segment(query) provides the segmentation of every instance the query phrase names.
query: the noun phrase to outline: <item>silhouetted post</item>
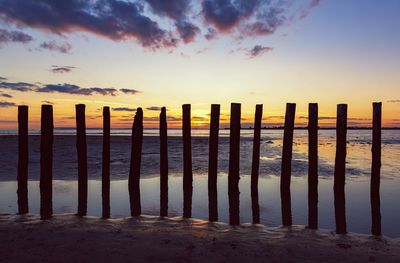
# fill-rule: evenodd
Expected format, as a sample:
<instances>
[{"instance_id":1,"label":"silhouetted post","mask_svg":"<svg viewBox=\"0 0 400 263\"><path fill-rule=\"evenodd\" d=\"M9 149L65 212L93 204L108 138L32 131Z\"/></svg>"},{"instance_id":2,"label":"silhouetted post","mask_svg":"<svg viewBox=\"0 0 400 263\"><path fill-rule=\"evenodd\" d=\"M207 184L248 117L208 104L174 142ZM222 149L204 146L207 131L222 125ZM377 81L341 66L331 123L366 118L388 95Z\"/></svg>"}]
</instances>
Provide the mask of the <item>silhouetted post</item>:
<instances>
[{"instance_id":1,"label":"silhouetted post","mask_svg":"<svg viewBox=\"0 0 400 263\"><path fill-rule=\"evenodd\" d=\"M168 144L167 125L166 108L162 107L160 115L160 172L160 217L164 217L168 216Z\"/></svg>"},{"instance_id":2,"label":"silhouetted post","mask_svg":"<svg viewBox=\"0 0 400 263\"><path fill-rule=\"evenodd\" d=\"M372 164L370 192L371 204L372 224L371 231L373 235L380 236L381 234L381 223L380 200L380 179L381 157L381 139L382 107L382 103L373 103L373 131L372 154Z\"/></svg>"},{"instance_id":3,"label":"silhouetted post","mask_svg":"<svg viewBox=\"0 0 400 263\"><path fill-rule=\"evenodd\" d=\"M130 206L131 212L131 216L139 216L141 213L140 187L140 181L141 159L142 150L143 132L143 113L142 108L138 108L136 112L132 129L132 146L131 157L129 178L128 182L129 186Z\"/></svg>"},{"instance_id":4,"label":"silhouetted post","mask_svg":"<svg viewBox=\"0 0 400 263\"><path fill-rule=\"evenodd\" d=\"M183 193L184 197L183 208L183 218L191 218L192 200L193 185L192 163L191 140L191 104L186 104L182 106L183 112L183 161L184 165L183 184Z\"/></svg>"},{"instance_id":5,"label":"silhouetted post","mask_svg":"<svg viewBox=\"0 0 400 263\"><path fill-rule=\"evenodd\" d=\"M29 212L28 203L28 163L29 159L28 146L28 106L18 106L18 145L19 151L17 179L18 183L17 195L18 197L18 214L25 214Z\"/></svg>"},{"instance_id":6,"label":"silhouetted post","mask_svg":"<svg viewBox=\"0 0 400 263\"><path fill-rule=\"evenodd\" d=\"M102 218L110 218L110 107L103 107L103 140L102 163Z\"/></svg>"},{"instance_id":7,"label":"silhouetted post","mask_svg":"<svg viewBox=\"0 0 400 263\"><path fill-rule=\"evenodd\" d=\"M87 214L88 177L87 166L87 151L86 134L85 111L85 104L78 104L75 106L76 110L76 126L77 138L76 145L77 149L78 167L78 209L77 216L86 216Z\"/></svg>"},{"instance_id":8,"label":"silhouetted post","mask_svg":"<svg viewBox=\"0 0 400 263\"><path fill-rule=\"evenodd\" d=\"M334 202L335 210L336 232L338 234L345 234L347 231L346 223L345 206L345 167L346 157L347 123L347 104L339 104L337 107L337 125L336 129L337 131L336 154L335 161L334 184Z\"/></svg>"},{"instance_id":9,"label":"silhouetted post","mask_svg":"<svg viewBox=\"0 0 400 263\"><path fill-rule=\"evenodd\" d=\"M217 187L218 165L218 152L219 134L220 104L212 104L211 107L210 130L209 145L209 149L208 182L208 187L209 209L209 221L213 222L214 221L218 221L218 216Z\"/></svg>"},{"instance_id":10,"label":"silhouetted post","mask_svg":"<svg viewBox=\"0 0 400 263\"><path fill-rule=\"evenodd\" d=\"M284 128L283 149L282 159L281 176L280 186L281 198L282 222L283 226L292 226L291 201L291 197L290 186L291 182L292 154L293 140L294 128L295 116L296 104L292 103L287 103L286 107L285 124Z\"/></svg>"},{"instance_id":11,"label":"silhouetted post","mask_svg":"<svg viewBox=\"0 0 400 263\"><path fill-rule=\"evenodd\" d=\"M229 216L231 225L240 225L239 206L239 194L240 196L239 188L239 184L240 176L239 172L240 154L240 140L241 118L241 104L237 103L232 103L231 106L230 133L230 141L229 164L228 186L229 206Z\"/></svg>"},{"instance_id":12,"label":"silhouetted post","mask_svg":"<svg viewBox=\"0 0 400 263\"><path fill-rule=\"evenodd\" d=\"M308 227L312 229L318 229L318 103L309 103L309 112L308 135L308 156L309 160L308 175Z\"/></svg>"},{"instance_id":13,"label":"silhouetted post","mask_svg":"<svg viewBox=\"0 0 400 263\"><path fill-rule=\"evenodd\" d=\"M255 119L254 128L253 151L252 161L251 182L251 193L253 217L253 224L260 224L260 212L259 205L258 186L259 170L260 156L260 149L261 131L262 113L263 109L263 105L261 104L256 106Z\"/></svg>"},{"instance_id":14,"label":"silhouetted post","mask_svg":"<svg viewBox=\"0 0 400 263\"><path fill-rule=\"evenodd\" d=\"M51 218L52 214L52 179L53 157L53 131L54 127L53 122L53 110L52 105L42 105L41 112L41 132L40 155L40 211L41 219L47 219Z\"/></svg>"}]
</instances>

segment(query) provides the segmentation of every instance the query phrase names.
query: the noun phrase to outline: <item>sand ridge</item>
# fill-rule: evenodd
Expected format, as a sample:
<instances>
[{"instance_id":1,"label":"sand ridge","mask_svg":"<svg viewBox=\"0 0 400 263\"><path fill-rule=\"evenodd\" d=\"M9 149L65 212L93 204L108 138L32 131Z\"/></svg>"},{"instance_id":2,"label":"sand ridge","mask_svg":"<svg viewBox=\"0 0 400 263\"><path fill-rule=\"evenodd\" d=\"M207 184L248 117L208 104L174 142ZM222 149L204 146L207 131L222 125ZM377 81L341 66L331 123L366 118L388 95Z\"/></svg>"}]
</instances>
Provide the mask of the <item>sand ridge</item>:
<instances>
[{"instance_id":1,"label":"sand ridge","mask_svg":"<svg viewBox=\"0 0 400 263\"><path fill-rule=\"evenodd\" d=\"M55 215L51 220L41 221L38 216L30 215L23 216L8 214L0 214L0 262L245 262L400 262L400 239L378 238L360 234L337 235L330 231L322 230L314 231L298 225L290 227L268 227L261 225L244 224L235 228L223 223L210 223L206 221L177 217L165 219L153 216L143 216L136 218L115 218L106 220L94 217L78 217L72 214Z\"/></svg>"}]
</instances>

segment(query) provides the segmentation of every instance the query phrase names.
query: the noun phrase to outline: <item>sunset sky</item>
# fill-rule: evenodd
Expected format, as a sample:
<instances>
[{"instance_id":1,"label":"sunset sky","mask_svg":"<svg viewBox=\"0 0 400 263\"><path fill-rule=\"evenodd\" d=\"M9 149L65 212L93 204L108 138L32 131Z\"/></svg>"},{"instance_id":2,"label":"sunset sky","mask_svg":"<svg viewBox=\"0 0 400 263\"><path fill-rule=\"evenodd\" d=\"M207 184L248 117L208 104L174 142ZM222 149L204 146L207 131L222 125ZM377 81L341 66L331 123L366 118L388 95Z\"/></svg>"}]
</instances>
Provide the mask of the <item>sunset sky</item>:
<instances>
[{"instance_id":1,"label":"sunset sky","mask_svg":"<svg viewBox=\"0 0 400 263\"><path fill-rule=\"evenodd\" d=\"M30 128L38 128L41 104L53 103L56 127L71 127L75 125L75 103L87 104L87 127L101 127L101 108L109 105L112 109L112 127L130 127L136 107L143 107L146 127L158 127L159 106L167 106L170 126L180 127L181 104L192 103L193 126L206 127L211 103L221 103L221 123L229 123L230 102L242 103L243 124L251 126L256 103L264 104L264 125L278 125L282 123L286 102L297 102L296 125L305 125L309 102L319 102L321 124L331 126L335 125L336 103L349 103L349 126L370 125L373 100L383 102L384 126L400 126L400 0L305 0L301 1L283 0L114 0L71 0L67 1L45 0L0 0L0 129L16 129L17 105L30 105Z\"/></svg>"}]
</instances>

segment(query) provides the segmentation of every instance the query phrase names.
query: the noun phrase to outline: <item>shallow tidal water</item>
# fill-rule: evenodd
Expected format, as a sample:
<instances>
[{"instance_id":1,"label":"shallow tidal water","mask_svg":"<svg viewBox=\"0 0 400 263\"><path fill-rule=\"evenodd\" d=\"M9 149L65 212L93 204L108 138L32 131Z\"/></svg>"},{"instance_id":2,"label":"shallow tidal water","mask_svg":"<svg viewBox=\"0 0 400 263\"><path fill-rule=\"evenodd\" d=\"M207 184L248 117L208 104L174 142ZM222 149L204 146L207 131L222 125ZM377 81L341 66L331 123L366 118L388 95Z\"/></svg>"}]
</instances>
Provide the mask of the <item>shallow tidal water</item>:
<instances>
[{"instance_id":1,"label":"shallow tidal water","mask_svg":"<svg viewBox=\"0 0 400 263\"><path fill-rule=\"evenodd\" d=\"M371 220L370 211L369 188L371 157L371 130L350 130L348 136L348 149L346 187L346 207L348 228L349 232L370 233ZM282 145L282 130L263 130L261 148L259 192L261 219L262 224L277 226L281 224L279 183ZM392 130L384 130L382 140L382 160L381 205L383 234L392 237L400 237L400 211L397 203L400 198L400 165L398 161L400 154L400 131ZM54 149L54 173L53 192L55 213L75 213L77 204L77 171L75 143L75 136L63 133L55 136ZM111 213L113 217L129 216L129 202L127 184L130 156L130 138L120 131L112 136L111 155ZM333 170L335 150L335 131L324 130L320 132L319 153L319 228L334 230L333 181ZM142 167L141 192L142 210L144 214L158 215L159 211L158 139L156 130L146 130L145 134ZM307 131L296 129L294 142L293 169L291 190L292 195L293 224L307 224ZM0 136L0 212L9 212L13 213L17 211L16 193L17 137L12 134ZM207 171L208 159L208 144L207 131L193 131L193 168L194 176L193 199L193 218L208 219ZM182 146L180 131L170 131L169 148L170 175L169 180L169 216L176 216L182 214ZM101 216L101 137L94 133L88 139L89 186L88 207L88 215ZM252 144L252 130L243 130L241 142L240 218L243 223L251 222L250 177ZM227 176L229 147L229 131L221 131L219 158L218 196L219 216L221 222L228 222ZM39 214L39 136L31 135L30 140L29 197L30 213Z\"/></svg>"}]
</instances>

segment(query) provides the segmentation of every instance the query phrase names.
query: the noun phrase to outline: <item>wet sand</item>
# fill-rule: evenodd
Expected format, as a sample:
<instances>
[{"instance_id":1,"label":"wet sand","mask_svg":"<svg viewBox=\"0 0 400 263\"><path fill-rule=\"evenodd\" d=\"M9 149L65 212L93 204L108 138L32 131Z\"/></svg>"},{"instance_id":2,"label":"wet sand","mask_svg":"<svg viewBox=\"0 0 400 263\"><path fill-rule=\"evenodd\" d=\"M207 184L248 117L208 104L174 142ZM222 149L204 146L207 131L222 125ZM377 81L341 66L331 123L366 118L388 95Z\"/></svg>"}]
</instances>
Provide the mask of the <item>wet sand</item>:
<instances>
[{"instance_id":1,"label":"wet sand","mask_svg":"<svg viewBox=\"0 0 400 263\"><path fill-rule=\"evenodd\" d=\"M105 220L94 217L79 218L71 214L56 215L52 220L42 221L36 216L22 216L7 214L0 214L0 262L190 262L378 262L398 262L400 257L400 239L376 238L366 235L356 234L338 235L326 230L313 231L301 226L286 228L246 224L234 228L222 223L211 223L200 220L183 220L179 217L166 219L150 216L143 216L139 218L120 218Z\"/></svg>"}]
</instances>

